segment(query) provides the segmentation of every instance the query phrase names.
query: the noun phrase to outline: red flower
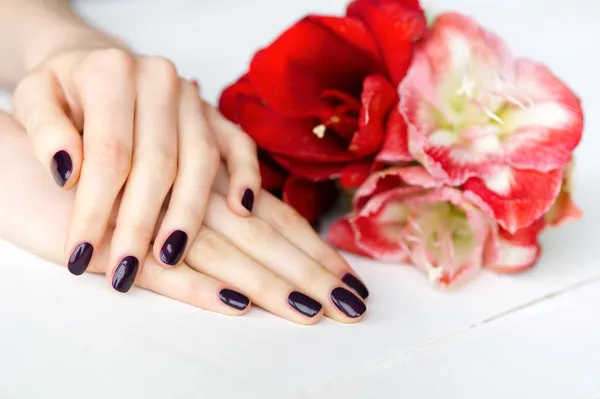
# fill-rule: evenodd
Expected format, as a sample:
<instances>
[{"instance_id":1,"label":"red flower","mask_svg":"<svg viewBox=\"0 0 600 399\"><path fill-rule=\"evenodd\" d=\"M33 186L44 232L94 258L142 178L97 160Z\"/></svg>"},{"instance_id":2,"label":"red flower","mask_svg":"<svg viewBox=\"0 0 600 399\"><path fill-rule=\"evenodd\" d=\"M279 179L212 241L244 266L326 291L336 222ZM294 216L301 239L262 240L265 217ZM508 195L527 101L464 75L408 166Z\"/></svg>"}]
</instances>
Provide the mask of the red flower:
<instances>
[{"instance_id":1,"label":"red flower","mask_svg":"<svg viewBox=\"0 0 600 399\"><path fill-rule=\"evenodd\" d=\"M219 105L224 115L241 126L257 143L260 150L261 168L265 188L278 193L312 223L335 201L336 192L334 180L339 179L342 186L358 187L372 171L380 168L380 163L411 161L406 138L406 125L397 110L398 97L396 87L406 73L412 59L414 41L426 33L426 21L417 0L355 0L349 7L346 17L308 16L291 27L270 45L256 54L246 75L224 91Z\"/></svg>"}]
</instances>

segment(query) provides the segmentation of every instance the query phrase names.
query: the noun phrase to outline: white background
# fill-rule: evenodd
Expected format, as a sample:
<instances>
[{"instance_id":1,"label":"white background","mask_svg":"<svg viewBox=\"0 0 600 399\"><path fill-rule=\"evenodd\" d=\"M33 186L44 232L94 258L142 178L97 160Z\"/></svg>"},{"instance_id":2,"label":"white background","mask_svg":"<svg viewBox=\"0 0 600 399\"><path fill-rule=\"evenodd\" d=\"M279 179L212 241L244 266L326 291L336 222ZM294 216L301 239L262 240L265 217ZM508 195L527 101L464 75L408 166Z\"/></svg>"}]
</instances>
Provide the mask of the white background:
<instances>
[{"instance_id":1,"label":"white background","mask_svg":"<svg viewBox=\"0 0 600 399\"><path fill-rule=\"evenodd\" d=\"M230 318L199 310L135 288L128 296L115 294L100 276L71 277L65 269L44 262L0 241L0 398L315 398L485 398L600 399L600 270L598 226L600 219L600 138L600 65L600 5L595 0L533 1L437 1L429 3L434 10L458 9L477 17L481 23L502 34L517 53L546 62L583 97L587 119L585 137L577 153L578 161L576 199L586 213L585 219L544 235L545 252L537 269L514 277L485 273L461 288L442 293L430 287L423 275L409 267L379 264L349 257L372 291L367 317L359 325L345 326L327 320L312 328L297 326L255 309L244 318ZM200 78L206 95L214 102L221 88L242 72L253 51L271 40L285 27L308 12L341 13L345 0L153 0L99 0L78 2L79 9L98 24L123 37L141 52L165 55L176 62L184 76Z\"/></svg>"}]
</instances>

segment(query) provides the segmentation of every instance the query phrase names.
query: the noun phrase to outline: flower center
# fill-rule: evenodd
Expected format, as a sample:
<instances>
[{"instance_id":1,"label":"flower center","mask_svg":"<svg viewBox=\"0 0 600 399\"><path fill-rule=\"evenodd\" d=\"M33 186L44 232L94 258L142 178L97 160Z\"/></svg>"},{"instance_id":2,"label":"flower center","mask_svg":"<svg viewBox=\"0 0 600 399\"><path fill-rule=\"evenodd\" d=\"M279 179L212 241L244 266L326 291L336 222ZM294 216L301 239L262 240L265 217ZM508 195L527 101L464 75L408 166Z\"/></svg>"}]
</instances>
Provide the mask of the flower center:
<instances>
[{"instance_id":1,"label":"flower center","mask_svg":"<svg viewBox=\"0 0 600 399\"><path fill-rule=\"evenodd\" d=\"M480 66L471 66L470 70L465 69L462 73L458 74L449 87L444 90L446 101L440 115L440 125L443 129L452 133L458 141L466 145L485 146L491 144L490 140L498 143L509 133L505 126L505 118L512 109L526 109L534 106L533 101L522 93L516 86L496 73Z\"/></svg>"}]
</instances>

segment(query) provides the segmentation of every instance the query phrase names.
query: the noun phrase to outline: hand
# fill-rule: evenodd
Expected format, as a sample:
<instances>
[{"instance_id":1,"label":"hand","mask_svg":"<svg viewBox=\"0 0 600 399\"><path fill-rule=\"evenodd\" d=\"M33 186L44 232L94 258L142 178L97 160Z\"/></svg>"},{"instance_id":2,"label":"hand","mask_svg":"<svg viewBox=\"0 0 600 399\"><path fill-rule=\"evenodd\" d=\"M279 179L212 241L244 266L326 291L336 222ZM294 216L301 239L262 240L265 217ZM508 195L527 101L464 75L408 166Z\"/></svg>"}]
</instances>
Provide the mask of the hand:
<instances>
[{"instance_id":1,"label":"hand","mask_svg":"<svg viewBox=\"0 0 600 399\"><path fill-rule=\"evenodd\" d=\"M168 266L178 265L189 250L188 242L194 242L201 226L212 184L221 156L227 163L232 178L227 197L230 209L237 215L248 216L252 209L254 194L261 188L255 145L244 133L201 100L194 86L179 77L173 63L162 58L138 56L117 48L62 51L45 61L21 81L15 92L14 101L15 114L32 140L37 157L53 174L58 185L68 190L78 186L74 208L65 249L69 268L73 274L80 275L86 270L106 232L111 212L120 193L122 197L110 249L109 263L116 266L126 261L143 264L154 230L158 227L153 253L157 261ZM157 224L161 207L171 189L169 207L162 223Z\"/></svg>"},{"instance_id":2,"label":"hand","mask_svg":"<svg viewBox=\"0 0 600 399\"><path fill-rule=\"evenodd\" d=\"M367 309L360 297L367 298L368 291L352 269L338 253L322 241L307 222L290 207L263 190L258 193L254 214L248 218L238 216L227 207L224 195L229 184L225 172L221 168L210 198L203 226L181 267L165 270L150 256L138 271L135 265L114 269L107 261L110 257L104 245L90 267L92 271L104 271L114 287L120 291L130 290L137 273L136 284L169 297L209 310L230 315L240 315L246 312L252 302L281 317L300 324L314 324L325 314L337 321L347 323L359 321Z\"/></svg>"},{"instance_id":3,"label":"hand","mask_svg":"<svg viewBox=\"0 0 600 399\"><path fill-rule=\"evenodd\" d=\"M192 305L217 312L232 315L243 315L250 308L250 300L275 314L298 323L309 324L317 322L323 313L340 322L354 322L360 320L365 305L355 296L346 291L346 287L363 297L368 296L368 292L352 269L337 252L322 241L305 221L292 209L264 191L258 192L254 214L247 218L236 215L225 204L225 194L229 185L225 171L220 169L209 202L204 226L192 245L183 265L178 268L165 268L152 256L147 257L138 270L130 266L124 266L115 274L115 266L110 261L110 243L116 216L110 222L104 242L100 244L88 271L106 273L112 284L122 291L129 289L134 281L139 286ZM47 179L43 168L35 159L19 126L0 113L0 184L7 189L0 198L0 208L5 210L0 228L0 236L51 261L59 262L68 227L66 223L74 207L75 193L57 190ZM303 294L323 305L322 309Z\"/></svg>"}]
</instances>

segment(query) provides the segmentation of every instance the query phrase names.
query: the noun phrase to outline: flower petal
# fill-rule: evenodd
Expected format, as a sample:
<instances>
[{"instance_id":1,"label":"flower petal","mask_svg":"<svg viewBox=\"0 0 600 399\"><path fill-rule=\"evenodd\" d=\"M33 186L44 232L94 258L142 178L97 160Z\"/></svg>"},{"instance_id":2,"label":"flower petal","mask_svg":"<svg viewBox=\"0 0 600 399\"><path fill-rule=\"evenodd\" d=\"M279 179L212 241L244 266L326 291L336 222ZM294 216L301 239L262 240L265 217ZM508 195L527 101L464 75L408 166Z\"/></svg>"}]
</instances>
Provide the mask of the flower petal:
<instances>
[{"instance_id":1,"label":"flower petal","mask_svg":"<svg viewBox=\"0 0 600 399\"><path fill-rule=\"evenodd\" d=\"M282 199L295 209L312 224L316 223L322 215L331 209L338 196L338 192L333 182L329 181L319 182L316 183L293 176L290 176L284 185Z\"/></svg>"},{"instance_id":2,"label":"flower petal","mask_svg":"<svg viewBox=\"0 0 600 399\"><path fill-rule=\"evenodd\" d=\"M235 123L239 123L239 117L237 112L240 102L244 98L251 98L256 97L256 94L250 83L247 75L243 75L239 80L228 87L222 92L219 102L219 110L224 116Z\"/></svg>"},{"instance_id":3,"label":"flower petal","mask_svg":"<svg viewBox=\"0 0 600 399\"><path fill-rule=\"evenodd\" d=\"M376 47L369 33L361 22L352 18L325 17L312 15L301 20L291 27L269 46L256 54L250 65L249 77L260 98L265 100L269 106L278 111L291 116L317 116L321 92L326 89L333 89L353 94L357 99L361 91L363 79L369 74L375 73L380 69Z\"/></svg>"},{"instance_id":4,"label":"flower petal","mask_svg":"<svg viewBox=\"0 0 600 399\"><path fill-rule=\"evenodd\" d=\"M336 135L325 133L321 139L313 133L313 129L321 123L317 118L297 118L287 117L263 104L260 100L239 94L237 108L235 112L236 122L255 140L260 148L272 154L287 156L306 161L332 163L349 161L360 157L349 152L341 145Z\"/></svg>"},{"instance_id":5,"label":"flower petal","mask_svg":"<svg viewBox=\"0 0 600 399\"><path fill-rule=\"evenodd\" d=\"M372 258L384 261L392 261L401 262L407 257L402 245L401 237L403 226L406 221L408 216L407 210L401 203L392 200L398 197L399 193L393 190L375 196L356 214L350 218L350 223L355 235L357 246Z\"/></svg>"},{"instance_id":6,"label":"flower petal","mask_svg":"<svg viewBox=\"0 0 600 399\"><path fill-rule=\"evenodd\" d=\"M408 162L414 160L408 149L408 133L406 123L396 107L394 107L390 113L386 125L386 130L382 147L376 158L378 161L390 164L395 164L403 162Z\"/></svg>"},{"instance_id":7,"label":"flower petal","mask_svg":"<svg viewBox=\"0 0 600 399\"><path fill-rule=\"evenodd\" d=\"M354 205L356 209L362 208L371 197L380 193L395 189L401 188L405 189L404 194L407 195L423 191L424 189L442 187L445 181L432 177L422 166L407 166L405 167L398 167L385 169L378 172L372 173L356 192L354 198Z\"/></svg>"},{"instance_id":8,"label":"flower petal","mask_svg":"<svg viewBox=\"0 0 600 399\"><path fill-rule=\"evenodd\" d=\"M373 170L373 162L369 160L365 161L348 164L341 172L340 183L342 186L348 188L352 188L359 187L369 176Z\"/></svg>"},{"instance_id":9,"label":"flower petal","mask_svg":"<svg viewBox=\"0 0 600 399\"><path fill-rule=\"evenodd\" d=\"M397 94L393 87L383 76L371 75L366 78L364 82L362 96L361 94L362 107L359 120L359 129L350 143L349 150L357 154L364 155L369 155L379 150L383 141L385 128L385 122L389 113L393 106L397 101Z\"/></svg>"},{"instance_id":10,"label":"flower petal","mask_svg":"<svg viewBox=\"0 0 600 399\"><path fill-rule=\"evenodd\" d=\"M560 193L554 204L545 216L546 224L551 227L558 227L567 222L573 220L577 220L583 216L583 212L575 203L572 197L573 185L573 163L569 163L564 170L563 177L563 181Z\"/></svg>"},{"instance_id":11,"label":"flower petal","mask_svg":"<svg viewBox=\"0 0 600 399\"><path fill-rule=\"evenodd\" d=\"M519 170L507 168L498 168L495 173L484 180L477 178L471 178L464 185L465 195L476 203L480 201L486 203L491 209L500 226L512 233L530 225L545 214L551 207L558 195L562 180L562 170L558 169L545 173L529 170Z\"/></svg>"},{"instance_id":12,"label":"flower petal","mask_svg":"<svg viewBox=\"0 0 600 399\"><path fill-rule=\"evenodd\" d=\"M338 178L346 166L348 164L342 163L321 163L309 162L292 157L274 155L270 156L281 166L292 174L298 177L315 182L334 179Z\"/></svg>"},{"instance_id":13,"label":"flower petal","mask_svg":"<svg viewBox=\"0 0 600 399\"><path fill-rule=\"evenodd\" d=\"M261 177L262 184L262 188L269 191L279 190L283 187L287 173L286 171L276 164L265 155L263 154L259 154L259 166Z\"/></svg>"},{"instance_id":14,"label":"flower petal","mask_svg":"<svg viewBox=\"0 0 600 399\"><path fill-rule=\"evenodd\" d=\"M478 127L479 123L471 123L468 132L456 127L457 118L464 118L464 109L458 113L447 99L456 97L465 76L471 73L477 78L486 82L500 76L510 78L513 74L512 56L499 37L479 27L475 21L465 16L453 12L439 16L430 34L415 54L413 63L406 77L399 87L400 101L400 111L408 125L409 150L415 159L419 161L435 176L446 179L449 185L460 185L470 177L488 174L492 164L501 159L502 151L501 143L496 134L491 134L488 127ZM440 120L451 124L454 130L448 130ZM462 135L473 137L469 140L461 140Z\"/></svg>"},{"instance_id":15,"label":"flower petal","mask_svg":"<svg viewBox=\"0 0 600 399\"><path fill-rule=\"evenodd\" d=\"M572 152L581 140L584 120L580 102L576 95L547 68L543 65L529 60L521 59L516 62L516 89L523 93L531 104L525 108L507 112L504 118L504 130L509 133L503 146L506 153L505 158L508 163L517 168L526 169L533 169L543 172L562 167L570 161Z\"/></svg>"},{"instance_id":16,"label":"flower petal","mask_svg":"<svg viewBox=\"0 0 600 399\"><path fill-rule=\"evenodd\" d=\"M531 225L512 234L505 230L501 229L499 236L499 250L496 258L492 263L484 265L486 268L501 273L510 274L519 272L530 268L535 265L541 254L541 246L538 241L539 233L544 229L545 223L543 218L540 218Z\"/></svg>"},{"instance_id":17,"label":"flower petal","mask_svg":"<svg viewBox=\"0 0 600 399\"><path fill-rule=\"evenodd\" d=\"M355 209L360 209L364 207L371 197L381 193L396 189L403 189L402 194L407 195L422 192L425 188L439 187L443 182L437 181L426 172L424 168L416 166L414 167L405 167L391 168L372 173L356 192L354 196L353 203Z\"/></svg>"},{"instance_id":18,"label":"flower petal","mask_svg":"<svg viewBox=\"0 0 600 399\"><path fill-rule=\"evenodd\" d=\"M347 11L348 15L362 19L372 33L382 54L387 66L388 73L395 85L403 79L410 64L415 40L426 34L427 24L424 13L417 0L356 0L350 4Z\"/></svg>"},{"instance_id":19,"label":"flower petal","mask_svg":"<svg viewBox=\"0 0 600 399\"><path fill-rule=\"evenodd\" d=\"M338 248L358 255L370 257L368 253L364 252L356 243L354 232L350 224L348 217L344 217L334 222L329 229L327 233L327 237L328 241Z\"/></svg>"}]
</instances>

